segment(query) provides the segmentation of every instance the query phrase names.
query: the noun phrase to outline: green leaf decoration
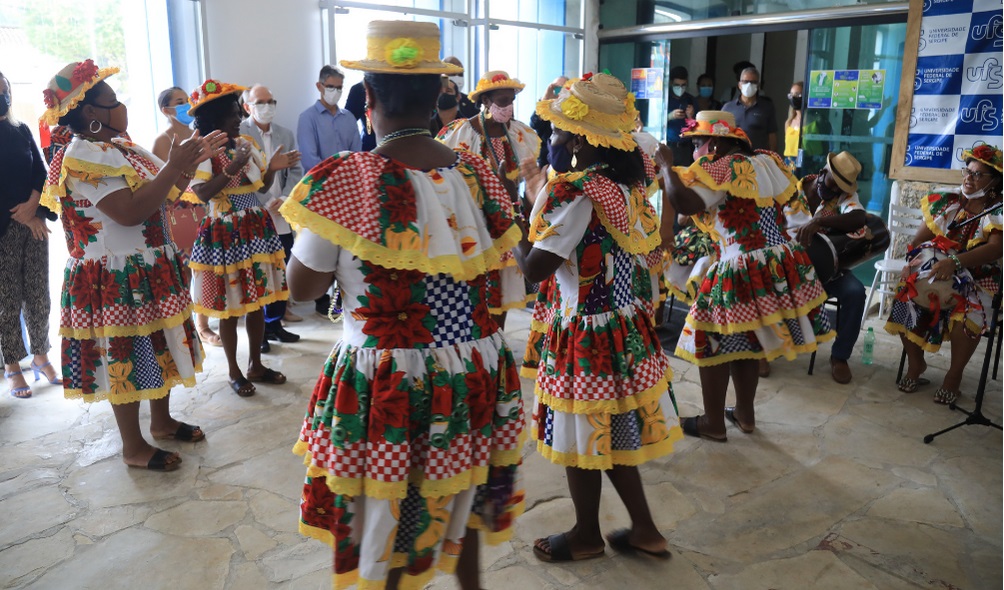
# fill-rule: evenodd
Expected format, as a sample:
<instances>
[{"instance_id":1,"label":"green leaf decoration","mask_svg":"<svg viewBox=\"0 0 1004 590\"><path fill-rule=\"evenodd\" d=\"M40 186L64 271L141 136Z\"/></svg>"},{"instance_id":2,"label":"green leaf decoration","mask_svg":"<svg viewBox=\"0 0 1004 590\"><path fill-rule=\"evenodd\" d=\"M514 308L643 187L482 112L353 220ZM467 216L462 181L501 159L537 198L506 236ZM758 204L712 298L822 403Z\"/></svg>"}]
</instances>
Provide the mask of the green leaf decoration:
<instances>
[{"instance_id":1,"label":"green leaf decoration","mask_svg":"<svg viewBox=\"0 0 1004 590\"><path fill-rule=\"evenodd\" d=\"M63 91L66 92L72 90L72 85L71 81L67 78L63 77L59 75L56 75L55 78L57 86Z\"/></svg>"}]
</instances>

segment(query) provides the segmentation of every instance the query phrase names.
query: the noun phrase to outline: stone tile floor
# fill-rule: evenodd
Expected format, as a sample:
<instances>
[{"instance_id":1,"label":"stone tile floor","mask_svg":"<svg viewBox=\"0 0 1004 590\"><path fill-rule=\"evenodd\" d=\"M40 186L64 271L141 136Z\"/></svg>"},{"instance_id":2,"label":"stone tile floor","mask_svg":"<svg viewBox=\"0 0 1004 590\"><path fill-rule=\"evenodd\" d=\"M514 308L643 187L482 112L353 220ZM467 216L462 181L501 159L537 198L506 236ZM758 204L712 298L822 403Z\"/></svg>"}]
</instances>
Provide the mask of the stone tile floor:
<instances>
[{"instance_id":1,"label":"stone tile floor","mask_svg":"<svg viewBox=\"0 0 1004 590\"><path fill-rule=\"evenodd\" d=\"M819 589L1000 588L1002 577L1002 437L1000 431L972 425L923 445L922 436L959 421L963 415L931 402L934 385L907 396L893 386L901 346L872 320L879 335L872 367L853 361L854 382L842 387L829 378L825 344L816 375L806 376L807 359L774 362L771 378L761 381L757 402L758 432L747 436L730 426L728 444L686 438L672 455L641 467L650 503L675 556L668 562L639 561L607 551L607 558L566 565L544 565L532 556L532 539L568 528L573 516L563 471L526 448L524 470L529 503L511 542L482 550L485 588L556 589L670 588L685 589ZM119 460L120 443L109 405L65 401L57 387L38 387L29 401L0 396L0 584L5 588L58 589L187 589L329 588L331 555L326 545L297 535L297 500L305 469L291 451L317 371L341 328L313 315L305 304L297 310L308 320L291 328L304 336L299 343L274 345L271 364L292 378L285 386L260 386L255 398L239 398L228 389L222 349L208 349L207 370L194 390L176 390L172 398L177 416L204 427L208 438L203 443L165 443L184 454L183 468L168 475L128 469ZM699 371L674 358L674 385L682 416L700 413ZM606 483L601 519L607 529L628 525L626 511ZM509 342L519 354L526 339L529 313L511 312ZM981 345L967 373L961 405L971 407L983 356ZM1001 417L1001 381L990 382L986 414ZM929 375L936 384L948 363L947 351L929 358ZM456 588L452 578L439 576L430 588ZM532 401L532 384L524 380L525 401Z\"/></svg>"}]
</instances>

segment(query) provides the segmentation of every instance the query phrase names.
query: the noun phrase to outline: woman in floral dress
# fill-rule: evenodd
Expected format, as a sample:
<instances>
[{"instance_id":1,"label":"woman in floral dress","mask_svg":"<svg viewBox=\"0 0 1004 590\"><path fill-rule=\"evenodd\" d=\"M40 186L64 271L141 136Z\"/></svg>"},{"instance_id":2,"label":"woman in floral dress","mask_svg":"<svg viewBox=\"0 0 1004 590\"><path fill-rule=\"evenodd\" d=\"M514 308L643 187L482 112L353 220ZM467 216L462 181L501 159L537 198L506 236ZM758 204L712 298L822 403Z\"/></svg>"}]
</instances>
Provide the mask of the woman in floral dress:
<instances>
[{"instance_id":1,"label":"woman in floral dress","mask_svg":"<svg viewBox=\"0 0 1004 590\"><path fill-rule=\"evenodd\" d=\"M949 404L957 401L964 369L978 346L979 336L985 332L993 297L1001 291L1001 252L1004 217L1001 212L1002 186L1002 151L996 147L984 144L962 153L966 166L960 192L930 194L920 203L925 223L912 241L907 259L919 263L907 265L897 291L886 330L901 337L908 360L907 372L898 385L901 391L910 393L929 381L921 377L927 367L923 352L936 352L947 337L951 343L951 365L933 399L936 403ZM931 279L951 282L951 294L948 301L917 302L918 283ZM934 250L948 256L928 267L920 265L923 250ZM991 213L965 225L961 224L987 211Z\"/></svg>"},{"instance_id":2,"label":"woman in floral dress","mask_svg":"<svg viewBox=\"0 0 1004 590\"><path fill-rule=\"evenodd\" d=\"M637 465L672 452L673 442L681 437L671 385L671 369L652 325L653 302L661 257L658 219L647 201L647 188L655 174L649 159L643 157L630 133L634 118L628 95L619 82L621 97L604 90L616 80L587 75L562 89L556 99L538 102L537 115L553 124L548 159L557 176L541 191L535 190L544 182L538 177L527 183L537 197L527 235L515 252L525 276L544 285L546 297L535 305L534 330L542 332L538 358L530 343L525 368L537 377L532 431L539 453L552 462L565 467L577 519L571 530L536 540L533 553L543 561L570 561L603 556L605 544L598 521L602 471L608 475L631 516L632 528L615 531L606 538L615 549L668 558L667 543L654 524L644 494Z\"/></svg>"},{"instance_id":3,"label":"woman in floral dress","mask_svg":"<svg viewBox=\"0 0 1004 590\"><path fill-rule=\"evenodd\" d=\"M191 256L196 312L220 319L220 334L228 363L230 388L241 397L253 396L256 389L252 382L285 384L286 376L261 364L261 347L264 331L263 307L267 304L288 298L284 270L284 252L272 219L260 206L256 192L271 185L276 172L294 165L300 154L295 151L281 153L282 145L268 159L251 138L239 134L241 113L236 96L246 88L209 79L191 94L190 114L194 115L196 129L201 132L224 131L228 137L227 152L201 163L192 182L192 190L203 201L209 203L209 212L200 225ZM237 361L237 323L241 316L246 316L249 364L246 377Z\"/></svg>"},{"instance_id":4,"label":"woman in floral dress","mask_svg":"<svg viewBox=\"0 0 1004 590\"><path fill-rule=\"evenodd\" d=\"M193 386L204 356L191 320L192 305L181 256L167 235L163 217L165 200L176 199L187 186L197 165L223 144L220 135L173 142L166 164L144 149L118 136L127 130L127 110L104 79L117 72L117 68L98 69L91 60L67 65L52 79L43 93L47 108L42 119L47 123L68 126L75 134L71 142L54 155L42 203L61 214L69 255L64 276L61 320L63 385L65 397L89 402L110 400L123 443L123 459L128 466L167 471L179 468L181 456L151 446L143 437L139 421L139 400L150 400L151 412L150 432L155 439L198 441L206 437L200 428L171 418L169 392L174 385Z\"/></svg>"},{"instance_id":5,"label":"woman in floral dress","mask_svg":"<svg viewBox=\"0 0 1004 590\"><path fill-rule=\"evenodd\" d=\"M774 152L752 151L746 134L735 126L733 115L720 111L703 111L685 126L683 135L695 139L695 161L691 166L672 168L672 152L667 148L659 148L665 187L664 196L680 213L694 216L695 225L715 239L715 257L698 289L677 346L676 355L700 367L705 415L681 420L685 434L726 442L726 417L747 434L755 428L754 400L759 377L758 359L795 358L797 354L814 352L818 343L831 337L828 318L821 306L827 297L803 248L786 237L782 207L796 193L796 181ZM736 392L736 407L725 408L726 391L731 376Z\"/></svg>"},{"instance_id":6,"label":"woman in floral dress","mask_svg":"<svg viewBox=\"0 0 1004 590\"><path fill-rule=\"evenodd\" d=\"M479 154L487 160L507 191L513 208L525 215L518 186L522 180L521 163L535 160L540 149L540 140L535 131L527 125L513 118L514 96L526 86L503 71L488 71L479 81L475 91L470 93L470 99L482 107L478 116L454 121L439 131L438 139L452 148L466 150ZM511 254L506 252L503 259L505 264L501 270L489 272L489 307L500 323L504 323L504 313L510 309L524 306L526 302L526 286ZM503 284L514 291L505 294L500 290ZM513 275L504 281L500 280L500 273Z\"/></svg>"},{"instance_id":7,"label":"woman in floral dress","mask_svg":"<svg viewBox=\"0 0 1004 590\"><path fill-rule=\"evenodd\" d=\"M431 137L427 117L439 94L441 75L460 72L457 67L439 61L439 29L431 23L373 21L369 26L367 59L342 63L343 67L365 71L364 84L377 146L372 152L336 154L309 171L280 210L300 231L287 274L294 298L312 300L336 281L344 308L344 333L321 370L294 453L304 454L308 470L301 506L301 532L330 544L334 551L334 588L358 583L360 588L422 588L438 570L456 573L462 590L479 589L478 528L492 544L508 539L513 519L524 509L518 473L524 420L517 367L499 327L488 311L486 273L502 265L502 257L520 238L506 191L482 158L465 151L454 152Z\"/></svg>"}]
</instances>

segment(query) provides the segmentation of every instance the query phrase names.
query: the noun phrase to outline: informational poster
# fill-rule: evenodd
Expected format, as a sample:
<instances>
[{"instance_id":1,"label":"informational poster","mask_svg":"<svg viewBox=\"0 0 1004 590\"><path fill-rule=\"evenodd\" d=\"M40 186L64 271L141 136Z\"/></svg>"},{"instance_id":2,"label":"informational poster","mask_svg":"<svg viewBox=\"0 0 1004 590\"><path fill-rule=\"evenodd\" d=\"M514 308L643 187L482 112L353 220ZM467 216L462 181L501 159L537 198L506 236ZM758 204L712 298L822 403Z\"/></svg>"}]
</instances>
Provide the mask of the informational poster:
<instances>
[{"instance_id":1,"label":"informational poster","mask_svg":"<svg viewBox=\"0 0 1004 590\"><path fill-rule=\"evenodd\" d=\"M1002 74L1002 27L1001 0L926 0L924 4L905 161L905 166L946 169L963 167L961 152L983 142L999 144L1002 133L1002 117L1004 78Z\"/></svg>"},{"instance_id":2,"label":"informational poster","mask_svg":"<svg viewBox=\"0 0 1004 590\"><path fill-rule=\"evenodd\" d=\"M883 107L883 102L885 79L885 70L812 70L810 75L808 107L816 109L832 108L837 109L879 109Z\"/></svg>"},{"instance_id":3,"label":"informational poster","mask_svg":"<svg viewBox=\"0 0 1004 590\"><path fill-rule=\"evenodd\" d=\"M636 99L653 99L662 98L663 90L663 70L660 68L633 68L631 71L631 90L634 94Z\"/></svg>"}]
</instances>

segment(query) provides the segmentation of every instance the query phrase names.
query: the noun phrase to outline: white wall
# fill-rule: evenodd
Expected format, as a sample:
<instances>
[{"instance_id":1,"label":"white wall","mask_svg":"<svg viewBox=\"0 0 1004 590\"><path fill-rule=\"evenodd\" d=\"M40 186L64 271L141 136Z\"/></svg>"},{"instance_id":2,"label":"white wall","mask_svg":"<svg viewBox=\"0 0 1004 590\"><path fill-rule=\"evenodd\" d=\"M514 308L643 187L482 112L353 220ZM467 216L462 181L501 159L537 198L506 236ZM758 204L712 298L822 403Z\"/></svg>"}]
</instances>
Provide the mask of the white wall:
<instances>
[{"instance_id":1,"label":"white wall","mask_svg":"<svg viewBox=\"0 0 1004 590\"><path fill-rule=\"evenodd\" d=\"M258 82L270 87L278 103L275 122L295 131L298 115L318 99L318 94L314 84L325 59L323 52L321 11L316 0L286 0L279 5L275 0L204 0L206 12L204 26L208 32L207 55L209 76L220 81L248 86Z\"/></svg>"}]
</instances>

